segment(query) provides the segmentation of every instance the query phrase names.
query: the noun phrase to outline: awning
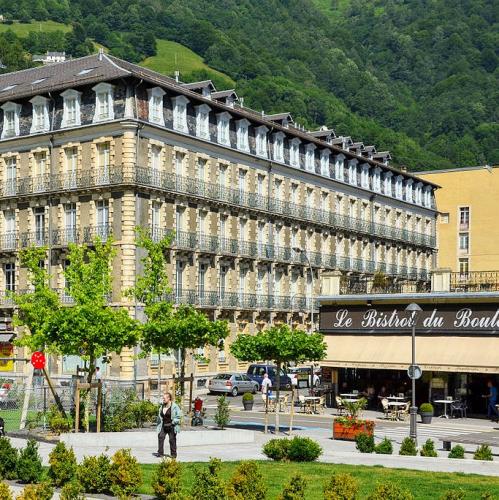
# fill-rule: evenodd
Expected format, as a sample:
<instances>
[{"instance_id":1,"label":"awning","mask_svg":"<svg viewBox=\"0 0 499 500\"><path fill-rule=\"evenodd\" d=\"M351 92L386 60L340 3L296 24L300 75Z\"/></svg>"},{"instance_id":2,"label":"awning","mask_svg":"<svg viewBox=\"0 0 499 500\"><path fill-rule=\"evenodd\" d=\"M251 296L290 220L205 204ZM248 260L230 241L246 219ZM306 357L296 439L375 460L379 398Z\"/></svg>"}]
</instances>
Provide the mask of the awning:
<instances>
[{"instance_id":1,"label":"awning","mask_svg":"<svg viewBox=\"0 0 499 500\"><path fill-rule=\"evenodd\" d=\"M499 337L421 336L416 339L416 362L426 371L464 372L487 373L499 373ZM406 370L411 363L411 335L374 335L370 336L362 335L326 335L325 340L327 344L327 355L320 365L336 367Z\"/></svg>"},{"instance_id":2,"label":"awning","mask_svg":"<svg viewBox=\"0 0 499 500\"><path fill-rule=\"evenodd\" d=\"M0 343L10 343L14 337L14 333L10 332L11 333L0 333Z\"/></svg>"}]
</instances>

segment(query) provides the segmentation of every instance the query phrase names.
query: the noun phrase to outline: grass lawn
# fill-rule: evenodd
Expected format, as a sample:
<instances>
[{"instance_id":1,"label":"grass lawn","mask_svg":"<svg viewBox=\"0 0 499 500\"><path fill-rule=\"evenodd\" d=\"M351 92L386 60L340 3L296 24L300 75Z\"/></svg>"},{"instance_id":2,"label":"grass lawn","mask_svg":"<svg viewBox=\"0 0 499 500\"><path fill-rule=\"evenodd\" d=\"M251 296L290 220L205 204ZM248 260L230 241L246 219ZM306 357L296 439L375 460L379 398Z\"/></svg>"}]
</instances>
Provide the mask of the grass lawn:
<instances>
[{"instance_id":1,"label":"grass lawn","mask_svg":"<svg viewBox=\"0 0 499 500\"><path fill-rule=\"evenodd\" d=\"M60 30L60 31L67 32L71 30L70 26L52 21L36 21L29 23L19 23L15 22L11 24L0 23L0 32L4 32L10 29L17 35L21 37L26 37L30 31L37 31L48 32Z\"/></svg>"},{"instance_id":2,"label":"grass lawn","mask_svg":"<svg viewBox=\"0 0 499 500\"><path fill-rule=\"evenodd\" d=\"M175 42L162 39L157 39L157 55L147 58L140 64L143 66L166 75L173 76L175 70L179 70L181 79L182 76L196 70L204 70L218 79L223 79L229 89L234 86L234 81L224 74L211 68L203 61L202 57L181 44Z\"/></svg>"},{"instance_id":3,"label":"grass lawn","mask_svg":"<svg viewBox=\"0 0 499 500\"><path fill-rule=\"evenodd\" d=\"M480 499L481 493L490 492L493 498L499 498L499 477L468 475L457 473L445 473L427 472L377 467L328 464L322 463L288 463L268 462L260 461L260 470L264 477L267 487L267 498L273 500L280 494L284 486L295 472L300 472L308 481L305 499L322 499L323 483L335 472L349 472L360 482L359 498L365 498L372 490L377 482L393 481L410 490L416 499L420 500L437 499L448 489L462 488L466 493L465 498L470 500ZM184 463L183 468L183 487L187 493L194 481L194 471L200 468L207 467L207 463ZM152 494L151 479L155 465L142 465L144 484L141 489L141 493ZM228 479L233 473L238 462L223 462L222 475L224 479Z\"/></svg>"}]
</instances>

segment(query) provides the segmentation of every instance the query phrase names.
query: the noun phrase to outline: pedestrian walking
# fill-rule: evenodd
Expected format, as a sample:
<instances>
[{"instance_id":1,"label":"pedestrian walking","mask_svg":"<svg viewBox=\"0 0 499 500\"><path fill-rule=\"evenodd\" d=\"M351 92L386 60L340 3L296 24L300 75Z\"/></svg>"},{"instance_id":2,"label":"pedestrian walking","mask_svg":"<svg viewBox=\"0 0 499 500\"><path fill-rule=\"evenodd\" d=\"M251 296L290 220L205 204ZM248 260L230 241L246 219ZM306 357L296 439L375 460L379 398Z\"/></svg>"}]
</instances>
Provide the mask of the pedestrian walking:
<instances>
[{"instance_id":1,"label":"pedestrian walking","mask_svg":"<svg viewBox=\"0 0 499 500\"><path fill-rule=\"evenodd\" d=\"M271 395L272 382L268 375L268 373L265 373L261 384L261 393L269 396Z\"/></svg>"},{"instance_id":2,"label":"pedestrian walking","mask_svg":"<svg viewBox=\"0 0 499 500\"><path fill-rule=\"evenodd\" d=\"M182 416L182 412L180 408L173 400L171 392L166 392L163 396L163 402L159 408L157 425L158 439L158 452L153 454L158 457L164 457L164 441L168 435L170 450L170 454L171 458L177 458L177 449L176 436L180 430L180 424Z\"/></svg>"},{"instance_id":3,"label":"pedestrian walking","mask_svg":"<svg viewBox=\"0 0 499 500\"><path fill-rule=\"evenodd\" d=\"M494 421L498 422L499 415L496 407L498 394L498 391L493 382L490 379L487 383L487 387L489 388L489 394L482 396L488 399L487 412L487 417Z\"/></svg>"}]
</instances>

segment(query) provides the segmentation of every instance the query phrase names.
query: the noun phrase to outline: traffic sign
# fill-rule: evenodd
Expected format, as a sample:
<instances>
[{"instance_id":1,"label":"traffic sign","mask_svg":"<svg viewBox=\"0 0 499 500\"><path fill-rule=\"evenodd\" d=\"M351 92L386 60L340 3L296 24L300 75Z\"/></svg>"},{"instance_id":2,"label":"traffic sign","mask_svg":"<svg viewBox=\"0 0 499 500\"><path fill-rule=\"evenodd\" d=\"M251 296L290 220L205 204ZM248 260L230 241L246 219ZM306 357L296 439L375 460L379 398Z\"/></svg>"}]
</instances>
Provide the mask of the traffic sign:
<instances>
[{"instance_id":1,"label":"traffic sign","mask_svg":"<svg viewBox=\"0 0 499 500\"><path fill-rule=\"evenodd\" d=\"M44 353L42 352L37 351L32 354L31 359L31 363L34 368L40 370L44 369L46 364L46 359Z\"/></svg>"},{"instance_id":2,"label":"traffic sign","mask_svg":"<svg viewBox=\"0 0 499 500\"><path fill-rule=\"evenodd\" d=\"M409 378L413 379L417 379L421 378L422 374L422 369L417 365L410 365L407 371Z\"/></svg>"}]
</instances>

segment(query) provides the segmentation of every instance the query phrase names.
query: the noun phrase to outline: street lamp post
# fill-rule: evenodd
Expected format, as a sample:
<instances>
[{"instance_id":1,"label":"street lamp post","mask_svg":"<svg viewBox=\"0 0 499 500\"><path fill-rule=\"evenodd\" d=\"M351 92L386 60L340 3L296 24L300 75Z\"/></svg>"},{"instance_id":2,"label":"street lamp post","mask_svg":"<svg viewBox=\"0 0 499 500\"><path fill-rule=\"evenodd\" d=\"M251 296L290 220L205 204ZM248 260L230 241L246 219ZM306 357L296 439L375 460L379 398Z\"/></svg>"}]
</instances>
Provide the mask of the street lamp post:
<instances>
[{"instance_id":1,"label":"street lamp post","mask_svg":"<svg viewBox=\"0 0 499 500\"><path fill-rule=\"evenodd\" d=\"M414 440L417 444L417 417L416 394L416 380L415 376L416 356L416 322L418 313L423 310L417 303L411 303L404 309L408 312L413 314L412 333L411 352L412 350L411 363L411 370L412 374L411 378L412 384L412 401L410 409L410 438Z\"/></svg>"},{"instance_id":2,"label":"street lamp post","mask_svg":"<svg viewBox=\"0 0 499 500\"><path fill-rule=\"evenodd\" d=\"M310 306L311 324L310 333L313 333L314 325L314 306L313 302L314 290L314 279L313 270L306 250L299 247L295 247L292 249L298 253L301 253L304 257L310 272L311 280L311 285L312 289L310 299Z\"/></svg>"}]
</instances>

